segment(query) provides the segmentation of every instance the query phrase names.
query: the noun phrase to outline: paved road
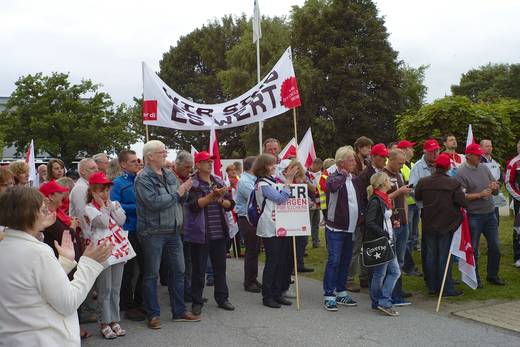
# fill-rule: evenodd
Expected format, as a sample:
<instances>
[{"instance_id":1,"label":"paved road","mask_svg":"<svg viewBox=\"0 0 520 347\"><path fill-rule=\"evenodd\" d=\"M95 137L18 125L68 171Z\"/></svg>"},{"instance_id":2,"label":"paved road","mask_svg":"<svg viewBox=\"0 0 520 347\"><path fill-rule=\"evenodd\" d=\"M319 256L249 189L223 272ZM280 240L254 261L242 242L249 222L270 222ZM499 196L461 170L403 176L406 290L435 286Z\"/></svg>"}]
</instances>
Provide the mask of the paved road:
<instances>
[{"instance_id":1,"label":"paved road","mask_svg":"<svg viewBox=\"0 0 520 347\"><path fill-rule=\"evenodd\" d=\"M321 282L301 277L302 306L299 312L293 307L284 307L280 309L272 309L261 306L261 295L245 292L241 287L243 260L228 260L228 284L230 288L230 300L236 307L236 311L229 312L218 309L211 298L203 310L203 320L198 323L172 323L168 308L168 297L166 288L161 286L160 295L163 310L162 317L163 326L161 330L154 331L147 328L144 322L122 321L123 327L127 329L128 335L113 341L102 340L94 323L87 326L95 335L84 342L84 346L227 346L347 346L479 346L520 346L520 334L507 331L455 317L447 313L436 314L433 309L425 309L412 306L399 309L401 316L396 318L383 316L378 312L371 310L368 296L364 294L353 295L360 305L356 307L341 307L338 312L328 312L323 309ZM212 297L212 287L205 291L208 298Z\"/></svg>"}]
</instances>

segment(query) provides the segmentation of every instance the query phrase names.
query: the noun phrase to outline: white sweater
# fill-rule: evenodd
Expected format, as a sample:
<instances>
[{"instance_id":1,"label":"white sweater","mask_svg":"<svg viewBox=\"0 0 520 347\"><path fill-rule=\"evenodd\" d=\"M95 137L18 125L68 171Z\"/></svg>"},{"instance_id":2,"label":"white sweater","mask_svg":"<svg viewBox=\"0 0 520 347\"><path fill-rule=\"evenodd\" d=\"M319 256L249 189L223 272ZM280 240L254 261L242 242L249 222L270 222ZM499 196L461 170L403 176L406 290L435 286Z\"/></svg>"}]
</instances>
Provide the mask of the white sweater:
<instances>
[{"instance_id":1,"label":"white sweater","mask_svg":"<svg viewBox=\"0 0 520 347\"><path fill-rule=\"evenodd\" d=\"M8 229L4 239L0 244L0 263L3 269L0 278L0 346L81 346L80 333L77 309L84 300L98 275L103 271L103 266L95 261L87 257L80 258L73 281L69 280L59 261L55 257L51 248L25 232Z\"/></svg>"}]
</instances>

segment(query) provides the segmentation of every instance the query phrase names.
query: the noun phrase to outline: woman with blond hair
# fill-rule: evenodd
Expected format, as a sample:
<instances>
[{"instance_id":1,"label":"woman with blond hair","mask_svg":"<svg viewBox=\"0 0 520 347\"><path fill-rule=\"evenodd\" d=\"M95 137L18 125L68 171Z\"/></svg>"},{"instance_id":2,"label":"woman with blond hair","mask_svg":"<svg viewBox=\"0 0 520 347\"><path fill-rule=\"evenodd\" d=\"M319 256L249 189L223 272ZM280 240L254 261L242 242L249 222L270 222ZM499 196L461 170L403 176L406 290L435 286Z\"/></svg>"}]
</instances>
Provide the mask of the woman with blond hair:
<instances>
[{"instance_id":1,"label":"woman with blond hair","mask_svg":"<svg viewBox=\"0 0 520 347\"><path fill-rule=\"evenodd\" d=\"M29 174L29 166L26 162L22 160L18 160L13 162L9 164L9 169L13 175L14 177L15 185L25 186L28 184Z\"/></svg>"},{"instance_id":2,"label":"woman with blond hair","mask_svg":"<svg viewBox=\"0 0 520 347\"><path fill-rule=\"evenodd\" d=\"M365 232L363 242L372 241L384 237L388 239L393 248L395 247L393 229L399 227L399 220L393 220L393 202L389 197L387 193L391 188L391 184L389 176L384 172L380 171L372 176L370 180L371 185L367 189L369 200L366 211L365 218ZM378 309L388 316L397 316L400 314L392 308L392 293L396 283L401 274L396 255L392 259L388 262L378 265L372 266L372 277L370 289L370 294L373 309Z\"/></svg>"},{"instance_id":3,"label":"woman with blond hair","mask_svg":"<svg viewBox=\"0 0 520 347\"><path fill-rule=\"evenodd\" d=\"M347 292L346 285L349 266L351 260L354 243L354 233L359 220L362 192L362 183L359 178L352 175L356 166L355 153L349 145L337 149L335 156L335 168L330 167L331 172L327 179L326 186L326 194L327 210L325 234L328 256L324 273L323 285L324 291L324 308L329 311L338 311L338 305L351 306L358 305Z\"/></svg>"}]
</instances>

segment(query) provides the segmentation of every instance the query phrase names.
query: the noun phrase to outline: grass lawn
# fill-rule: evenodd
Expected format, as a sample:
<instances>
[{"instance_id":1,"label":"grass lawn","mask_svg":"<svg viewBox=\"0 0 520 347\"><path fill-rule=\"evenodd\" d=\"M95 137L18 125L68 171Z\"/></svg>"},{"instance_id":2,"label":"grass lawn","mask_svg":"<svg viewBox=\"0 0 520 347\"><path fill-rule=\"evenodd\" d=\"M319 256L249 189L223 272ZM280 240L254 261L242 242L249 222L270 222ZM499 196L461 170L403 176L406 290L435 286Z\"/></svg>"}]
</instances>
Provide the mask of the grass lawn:
<instances>
[{"instance_id":1,"label":"grass lawn","mask_svg":"<svg viewBox=\"0 0 520 347\"><path fill-rule=\"evenodd\" d=\"M520 269L513 267L512 247L513 217L501 217L500 224L500 238L501 262L499 274L506 282L506 286L498 286L490 284L485 281L486 275L487 253L487 243L484 236L481 237L481 243L480 250L481 256L479 260L479 271L484 285L483 289L473 290L463 283L457 286L457 288L464 291L464 295L456 298L447 298L451 301L502 299L520 299ZM306 267L314 268L314 272L302 275L319 280L323 280L323 275L327 254L324 239L324 229L320 228L320 235L321 244L319 248L313 249L309 238L309 244L307 248L308 256L304 258ZM403 280L404 288L408 291L428 297L426 287L422 277L413 277L404 275ZM420 252L414 251L413 257L418 268L422 269ZM458 268L456 264L453 265L453 279L460 279ZM437 298L431 298L432 301Z\"/></svg>"}]
</instances>

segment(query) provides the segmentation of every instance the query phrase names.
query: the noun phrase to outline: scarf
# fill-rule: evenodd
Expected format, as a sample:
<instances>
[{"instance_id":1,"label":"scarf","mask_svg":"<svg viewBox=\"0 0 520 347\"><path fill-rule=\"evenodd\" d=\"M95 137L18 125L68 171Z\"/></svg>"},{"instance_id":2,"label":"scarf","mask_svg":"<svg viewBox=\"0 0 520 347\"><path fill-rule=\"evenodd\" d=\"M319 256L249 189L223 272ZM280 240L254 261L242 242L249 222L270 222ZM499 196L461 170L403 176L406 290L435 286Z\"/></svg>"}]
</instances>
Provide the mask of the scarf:
<instances>
[{"instance_id":1,"label":"scarf","mask_svg":"<svg viewBox=\"0 0 520 347\"><path fill-rule=\"evenodd\" d=\"M375 189L374 192L375 195L382 199L388 209L393 209L393 202L388 196L388 194L381 191L377 189Z\"/></svg>"}]
</instances>

